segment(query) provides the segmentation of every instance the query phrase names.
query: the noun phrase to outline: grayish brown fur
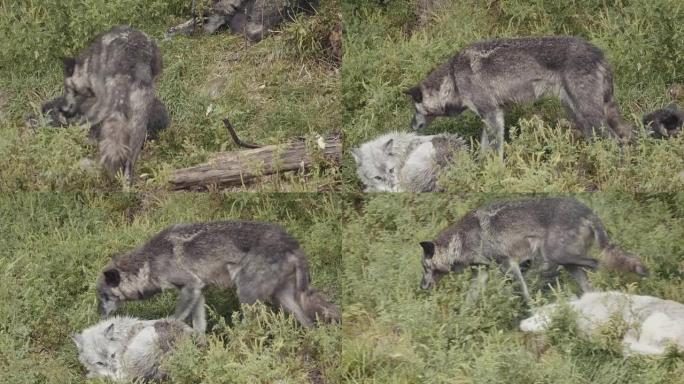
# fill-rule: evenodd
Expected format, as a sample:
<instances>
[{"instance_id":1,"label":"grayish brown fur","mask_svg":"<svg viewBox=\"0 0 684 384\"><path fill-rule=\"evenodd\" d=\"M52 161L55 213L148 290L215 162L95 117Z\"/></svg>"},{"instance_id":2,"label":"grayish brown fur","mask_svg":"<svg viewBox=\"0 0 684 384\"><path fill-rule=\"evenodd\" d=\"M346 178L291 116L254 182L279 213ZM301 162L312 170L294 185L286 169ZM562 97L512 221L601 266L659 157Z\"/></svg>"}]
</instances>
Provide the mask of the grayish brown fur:
<instances>
[{"instance_id":1,"label":"grayish brown fur","mask_svg":"<svg viewBox=\"0 0 684 384\"><path fill-rule=\"evenodd\" d=\"M504 121L503 106L510 103L529 102L548 96L559 98L577 126L587 138L591 138L594 132L600 136L615 138L626 141L630 139L632 128L621 120L618 109L613 97L613 77L612 72L600 49L581 38L566 36L530 37L491 40L478 42L468 45L445 63L434 70L417 85L407 91L414 101L415 113L412 123L413 129L422 129L437 116L455 116L468 109L479 115L485 123L481 141L483 153L492 145L503 160Z\"/></svg>"},{"instance_id":2,"label":"grayish brown fur","mask_svg":"<svg viewBox=\"0 0 684 384\"><path fill-rule=\"evenodd\" d=\"M278 305L291 314L304 326L312 326L316 317L326 321L339 322L339 308L324 299L310 287L308 267L306 256L296 240L277 224L258 222L236 221L173 225L165 229L138 248L122 256L114 258L104 270L97 284L97 289L101 314L108 315L116 309L120 302L147 298L163 290L172 288L180 290L179 297L174 317L182 321L192 315L193 327L202 334L206 327L203 288L210 285L226 288L235 288L241 303L252 304L258 300Z\"/></svg>"},{"instance_id":3,"label":"grayish brown fur","mask_svg":"<svg viewBox=\"0 0 684 384\"><path fill-rule=\"evenodd\" d=\"M638 258L611 242L601 221L591 209L573 198L533 198L535 199L507 200L492 203L469 212L455 224L442 230L433 242L422 242L423 252L422 261L424 272L421 288L428 289L449 271L461 272L467 266L499 264L505 272L510 272L521 285L524 297L529 301L530 297L519 267L520 263L531 262L540 266L542 275L550 276L555 274L559 266L566 268L577 281L584 292L592 290L584 269L595 270L600 262L590 257L588 251L595 241L602 254L601 261L608 269L633 272L645 276L649 271Z\"/></svg>"},{"instance_id":4,"label":"grayish brown fur","mask_svg":"<svg viewBox=\"0 0 684 384\"><path fill-rule=\"evenodd\" d=\"M144 33L127 26L117 26L99 36L76 58L65 58L64 104L61 111L67 116L76 117L81 116L99 129L98 142L100 162L111 175L115 175L121 170L128 182L132 184L134 166L143 145L155 97L155 80L162 71L162 58L156 43Z\"/></svg>"}]
</instances>

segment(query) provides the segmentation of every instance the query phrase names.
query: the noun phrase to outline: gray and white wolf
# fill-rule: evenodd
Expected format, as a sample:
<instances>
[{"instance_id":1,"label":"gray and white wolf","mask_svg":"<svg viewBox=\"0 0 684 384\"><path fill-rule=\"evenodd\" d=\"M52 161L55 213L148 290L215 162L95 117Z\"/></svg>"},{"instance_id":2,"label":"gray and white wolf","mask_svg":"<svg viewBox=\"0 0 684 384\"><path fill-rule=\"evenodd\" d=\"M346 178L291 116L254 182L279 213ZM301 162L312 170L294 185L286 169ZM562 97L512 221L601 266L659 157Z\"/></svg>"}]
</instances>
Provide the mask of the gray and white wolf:
<instances>
[{"instance_id":1,"label":"gray and white wolf","mask_svg":"<svg viewBox=\"0 0 684 384\"><path fill-rule=\"evenodd\" d=\"M633 295L615 291L585 293L581 298L572 300L567 303L572 312L576 313L576 324L579 331L589 336L600 327L618 318L626 323L628 327L623 338L624 350L626 354L633 353L648 355L664 354L669 344L675 345L684 352L684 304L673 301L650 296ZM548 329L556 312L561 304L556 303L544 306L535 311L534 315L520 322L520 329L524 332L541 332Z\"/></svg>"},{"instance_id":2,"label":"gray and white wolf","mask_svg":"<svg viewBox=\"0 0 684 384\"><path fill-rule=\"evenodd\" d=\"M185 335L192 335L192 329L184 323L175 319L142 320L130 317L113 317L101 321L78 334L71 336L78 349L80 362L86 367L88 378L108 378L122 381L140 378L145 379L163 379L166 375L160 368L161 359L172 351L178 340Z\"/></svg>"},{"instance_id":3,"label":"gray and white wolf","mask_svg":"<svg viewBox=\"0 0 684 384\"><path fill-rule=\"evenodd\" d=\"M61 95L44 103L41 108L41 112L49 126L60 127L72 124L81 124L86 122L85 116L79 113L73 114L67 110L65 96ZM146 128L146 140L156 140L161 132L168 127L170 120L167 109L161 100L155 97L151 106ZM90 137L99 141L100 125L96 124L91 126L90 133Z\"/></svg>"},{"instance_id":4,"label":"gray and white wolf","mask_svg":"<svg viewBox=\"0 0 684 384\"><path fill-rule=\"evenodd\" d=\"M338 322L340 316L338 307L328 302L311 288L306 257L297 240L276 224L261 222L237 221L216 222L174 225L163 230L140 247L115 258L106 266L97 283L97 292L101 315L108 316L124 301L145 299L166 289L176 289L180 290L174 318L182 320L192 316L193 327L201 334L207 329L202 289L209 285L236 289L240 303L253 304L258 300L279 306L292 315L304 326L312 326L317 316L322 320Z\"/></svg>"},{"instance_id":5,"label":"gray and white wolf","mask_svg":"<svg viewBox=\"0 0 684 384\"><path fill-rule=\"evenodd\" d=\"M251 41L258 42L268 34L272 28L277 27L282 21L294 19L295 15L302 12L310 14L314 13L318 5L319 0L212 0L210 7L203 12L203 28L205 33L211 34L223 27L229 27L232 32L242 34ZM194 18L172 28L166 32L165 37L169 38L177 34L190 34L194 31L195 22Z\"/></svg>"},{"instance_id":6,"label":"gray and white wolf","mask_svg":"<svg viewBox=\"0 0 684 384\"><path fill-rule=\"evenodd\" d=\"M585 269L595 270L602 262L608 269L632 272L645 276L649 271L637 257L612 243L601 221L590 208L573 198L541 198L506 200L491 203L466 213L457 223L446 228L439 233L434 241L426 241L419 243L423 249L422 262L424 274L420 285L422 289L430 289L441 277L450 272L460 272L469 266L499 264L505 272L510 272L519 283L524 297L529 303L530 295L519 267L521 263L531 263L538 266L542 276L554 276L560 266L564 267L577 281L583 292L591 290ZM588 252L594 240L603 255L600 261L589 256Z\"/></svg>"},{"instance_id":7,"label":"gray and white wolf","mask_svg":"<svg viewBox=\"0 0 684 384\"><path fill-rule=\"evenodd\" d=\"M133 180L134 166L143 145L155 97L155 80L162 70L162 59L156 43L148 36L142 32L126 26L117 26L95 38L94 42L75 58L64 58L64 96L60 111L67 117L81 116L99 129L98 140L100 162L113 176L121 170L130 184Z\"/></svg>"},{"instance_id":8,"label":"gray and white wolf","mask_svg":"<svg viewBox=\"0 0 684 384\"><path fill-rule=\"evenodd\" d=\"M415 113L411 125L414 130L421 130L437 116L455 116L468 109L480 116L486 124L480 140L483 153L492 145L503 159L504 125L504 113L503 108L505 104L532 101L548 96L559 98L577 126L587 138L591 138L594 130L600 136L627 140L631 138L632 128L621 120L613 95L613 74L600 49L580 38L567 36L529 37L487 40L468 45L445 63L434 70L417 85L405 92L413 98Z\"/></svg>"},{"instance_id":9,"label":"gray and white wolf","mask_svg":"<svg viewBox=\"0 0 684 384\"><path fill-rule=\"evenodd\" d=\"M365 186L365 192L428 192L438 190L437 180L441 171L452 162L455 151L468 150L465 143L458 135L446 134L427 136L420 136L413 133L403 133L395 132L383 135L356 148L352 149L352 154L357 164L357 175Z\"/></svg>"}]
</instances>

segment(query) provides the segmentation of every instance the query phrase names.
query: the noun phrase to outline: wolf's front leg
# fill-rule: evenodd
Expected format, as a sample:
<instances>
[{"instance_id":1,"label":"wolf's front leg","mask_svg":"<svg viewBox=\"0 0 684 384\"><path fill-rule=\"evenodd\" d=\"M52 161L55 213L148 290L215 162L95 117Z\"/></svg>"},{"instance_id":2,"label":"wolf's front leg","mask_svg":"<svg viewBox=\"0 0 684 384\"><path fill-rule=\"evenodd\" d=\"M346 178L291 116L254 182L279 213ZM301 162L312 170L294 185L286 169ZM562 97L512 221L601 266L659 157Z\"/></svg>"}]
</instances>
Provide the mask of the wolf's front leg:
<instances>
[{"instance_id":1,"label":"wolf's front leg","mask_svg":"<svg viewBox=\"0 0 684 384\"><path fill-rule=\"evenodd\" d=\"M483 114L482 117L485 123L483 135L486 133L489 139L494 140L491 142L487 142L487 147L484 147L481 143L482 154L484 157L490 145L496 150L500 160L503 161L504 128L504 119L503 110L498 108Z\"/></svg>"},{"instance_id":2,"label":"wolf's front leg","mask_svg":"<svg viewBox=\"0 0 684 384\"><path fill-rule=\"evenodd\" d=\"M179 295L174 317L175 318L181 321L187 319L194 310L198 302L202 297L201 288L192 286L186 285L181 290Z\"/></svg>"},{"instance_id":3,"label":"wolf's front leg","mask_svg":"<svg viewBox=\"0 0 684 384\"><path fill-rule=\"evenodd\" d=\"M528 289L521 272L517 261L507 260L501 265L504 269L504 273L508 273L508 272L512 273L515 278L519 283L521 287L524 299L528 305L531 303L531 298Z\"/></svg>"},{"instance_id":4,"label":"wolf's front leg","mask_svg":"<svg viewBox=\"0 0 684 384\"><path fill-rule=\"evenodd\" d=\"M477 301L480 294L484 289L489 277L489 273L487 269L480 267L475 273L476 275L472 278L471 282L470 287L466 296L466 304L471 304Z\"/></svg>"},{"instance_id":5,"label":"wolf's front leg","mask_svg":"<svg viewBox=\"0 0 684 384\"><path fill-rule=\"evenodd\" d=\"M193 309L192 325L194 330L199 334L204 334L206 330L206 318L205 303L205 299L200 292L200 296L195 305Z\"/></svg>"}]
</instances>

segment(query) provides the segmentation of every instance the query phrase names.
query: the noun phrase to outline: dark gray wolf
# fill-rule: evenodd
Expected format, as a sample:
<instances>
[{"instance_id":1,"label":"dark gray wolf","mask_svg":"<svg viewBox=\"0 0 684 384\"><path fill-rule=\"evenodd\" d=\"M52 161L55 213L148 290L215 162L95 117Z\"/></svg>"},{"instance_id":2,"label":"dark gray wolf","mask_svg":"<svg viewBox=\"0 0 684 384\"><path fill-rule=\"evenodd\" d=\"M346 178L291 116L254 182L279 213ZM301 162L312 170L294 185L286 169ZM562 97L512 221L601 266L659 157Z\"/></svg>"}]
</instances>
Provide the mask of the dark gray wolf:
<instances>
[{"instance_id":1,"label":"dark gray wolf","mask_svg":"<svg viewBox=\"0 0 684 384\"><path fill-rule=\"evenodd\" d=\"M180 293L174 317L182 321L192 315L193 328L202 334L206 328L203 288L208 285L236 289L240 303L252 304L258 300L278 305L291 314L304 326L312 326L317 316L324 321L339 321L339 308L324 299L310 287L307 259L297 241L277 224L241 221L225 221L221 222L175 225L165 229L153 237L144 245L124 255L114 258L104 270L97 284L97 293L100 304L100 314L107 316L116 309L122 301L144 299L170 288L179 289Z\"/></svg>"},{"instance_id":2,"label":"dark gray wolf","mask_svg":"<svg viewBox=\"0 0 684 384\"><path fill-rule=\"evenodd\" d=\"M211 34L223 27L229 27L233 33L243 34L249 41L258 42L268 34L272 28L277 27L281 22L293 19L299 13L313 14L318 6L319 0L212 0L209 8L203 12L203 28L205 33ZM177 34L191 34L194 30L196 20L194 18L166 31L165 37L169 38Z\"/></svg>"},{"instance_id":3,"label":"dark gray wolf","mask_svg":"<svg viewBox=\"0 0 684 384\"><path fill-rule=\"evenodd\" d=\"M548 96L559 98L586 138L591 138L594 130L600 136L627 140L631 138L632 128L621 120L618 109L613 97L613 74L600 49L578 37L556 36L551 37L530 37L482 41L468 45L448 61L434 70L417 85L405 92L413 98L415 113L411 125L414 130L421 130L437 116L456 116L467 108L479 115L485 124L481 140L483 153L492 145L503 159L504 123L503 106L508 103L532 101Z\"/></svg>"},{"instance_id":4,"label":"dark gray wolf","mask_svg":"<svg viewBox=\"0 0 684 384\"><path fill-rule=\"evenodd\" d=\"M665 108L657 110L644 116L642 120L644 126L648 128L651 135L656 138L668 138L677 136L681 130L684 123L684 111L678 109L675 104L673 104Z\"/></svg>"},{"instance_id":5,"label":"dark gray wolf","mask_svg":"<svg viewBox=\"0 0 684 384\"><path fill-rule=\"evenodd\" d=\"M79 124L87 122L85 117L78 112L74 114L66 109L66 98L62 95L44 103L41 108L41 114L45 117L47 124L56 127L65 126L71 124ZM160 133L168 127L170 120L166 106L159 99L155 97L151 106L146 129L147 135L145 140L154 140L158 139ZM96 140L99 140L100 125L92 125L90 131L90 137Z\"/></svg>"},{"instance_id":6,"label":"dark gray wolf","mask_svg":"<svg viewBox=\"0 0 684 384\"><path fill-rule=\"evenodd\" d=\"M578 330L589 337L601 328L617 318L623 321L627 326L623 338L624 354L634 353L648 355L660 355L665 353L669 343L684 351L684 304L673 301L650 296L633 295L614 291L609 292L594 292L586 293L580 298L568 302L570 309L577 314L576 322ZM524 332L541 332L548 329L559 308L559 303L547 305L535 311L534 315L520 322L520 329Z\"/></svg>"},{"instance_id":7,"label":"dark gray wolf","mask_svg":"<svg viewBox=\"0 0 684 384\"><path fill-rule=\"evenodd\" d=\"M113 176L122 171L129 184L133 181L134 166L143 145L155 97L155 80L162 71L162 59L156 43L144 33L126 26L117 26L97 37L91 45L76 58L64 58L65 89L61 111L67 117L81 116L99 129L98 140L100 162Z\"/></svg>"},{"instance_id":8,"label":"dark gray wolf","mask_svg":"<svg viewBox=\"0 0 684 384\"><path fill-rule=\"evenodd\" d=\"M413 133L403 133L396 132L383 135L352 150L352 154L357 164L357 175L366 187L364 192L425 192L438 191L437 179L441 171L452 162L454 152L458 151L467 150L467 146L459 136L447 134L428 136L419 136Z\"/></svg>"},{"instance_id":9,"label":"dark gray wolf","mask_svg":"<svg viewBox=\"0 0 684 384\"><path fill-rule=\"evenodd\" d=\"M156 380L163 379L167 376L160 368L162 358L172 351L174 346L181 337L192 334L192 329L182 322L174 319L144 320L128 317L113 317L104 320L86 329L82 332L72 336L79 352L79 360L87 368L87 378L109 378L120 381L127 381L137 379Z\"/></svg>"},{"instance_id":10,"label":"dark gray wolf","mask_svg":"<svg viewBox=\"0 0 684 384\"><path fill-rule=\"evenodd\" d=\"M422 262L424 274L420 285L422 289L429 289L445 274L452 271L459 272L469 266L499 264L505 272L511 272L522 288L523 295L528 302L531 298L519 267L520 263L531 262L540 266L542 276L554 276L560 265L569 271L577 281L584 292L592 290L584 268L595 270L600 262L589 256L588 251L595 240L602 253L601 261L608 269L633 272L645 276L649 271L639 259L611 242L602 223L592 210L573 198L536 198L530 199L498 201L469 212L455 224L441 231L435 240L419 243L423 249Z\"/></svg>"}]
</instances>

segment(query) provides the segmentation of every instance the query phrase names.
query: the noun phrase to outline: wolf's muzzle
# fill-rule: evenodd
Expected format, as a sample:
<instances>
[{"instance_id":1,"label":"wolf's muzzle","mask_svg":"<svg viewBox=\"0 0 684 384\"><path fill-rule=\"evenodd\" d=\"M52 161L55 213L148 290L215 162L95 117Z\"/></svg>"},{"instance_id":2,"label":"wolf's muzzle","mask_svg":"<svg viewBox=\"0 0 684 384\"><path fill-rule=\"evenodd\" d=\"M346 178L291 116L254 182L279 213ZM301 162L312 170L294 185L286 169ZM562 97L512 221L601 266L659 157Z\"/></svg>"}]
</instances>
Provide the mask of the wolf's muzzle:
<instances>
[{"instance_id":1,"label":"wolf's muzzle","mask_svg":"<svg viewBox=\"0 0 684 384\"><path fill-rule=\"evenodd\" d=\"M416 113L413 118L411 122L411 126L413 130L418 131L423 129L426 125L426 119L421 115Z\"/></svg>"},{"instance_id":2,"label":"wolf's muzzle","mask_svg":"<svg viewBox=\"0 0 684 384\"><path fill-rule=\"evenodd\" d=\"M420 286L421 289L426 290L430 289L432 285L432 281L427 279L424 276L421 281Z\"/></svg>"}]
</instances>

